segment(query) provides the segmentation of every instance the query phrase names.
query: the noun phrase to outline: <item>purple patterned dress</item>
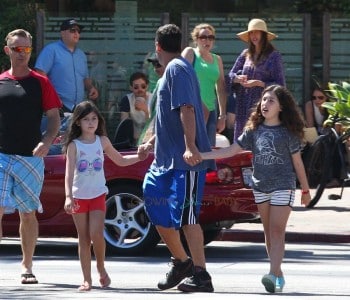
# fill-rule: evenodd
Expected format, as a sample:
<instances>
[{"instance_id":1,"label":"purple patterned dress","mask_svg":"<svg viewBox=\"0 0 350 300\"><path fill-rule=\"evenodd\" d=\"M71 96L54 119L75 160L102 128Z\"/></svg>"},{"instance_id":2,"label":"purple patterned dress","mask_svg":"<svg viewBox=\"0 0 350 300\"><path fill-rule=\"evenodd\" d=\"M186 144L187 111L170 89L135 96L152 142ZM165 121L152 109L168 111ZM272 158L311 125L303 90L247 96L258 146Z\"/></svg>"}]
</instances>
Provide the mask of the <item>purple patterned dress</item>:
<instances>
[{"instance_id":1,"label":"purple patterned dress","mask_svg":"<svg viewBox=\"0 0 350 300\"><path fill-rule=\"evenodd\" d=\"M254 79L263 81L267 86L277 84L285 86L285 79L282 58L280 53L276 50L270 53L268 57L260 62L255 66L250 58L246 57L247 48L239 55L228 75L231 81L235 78L237 74L247 75L248 80ZM236 98L236 119L234 131L234 142L236 142L238 137L240 136L243 131L245 124L249 117L251 109L252 109L260 98L263 88L259 87L245 88L238 84L237 83L235 88Z\"/></svg>"}]
</instances>

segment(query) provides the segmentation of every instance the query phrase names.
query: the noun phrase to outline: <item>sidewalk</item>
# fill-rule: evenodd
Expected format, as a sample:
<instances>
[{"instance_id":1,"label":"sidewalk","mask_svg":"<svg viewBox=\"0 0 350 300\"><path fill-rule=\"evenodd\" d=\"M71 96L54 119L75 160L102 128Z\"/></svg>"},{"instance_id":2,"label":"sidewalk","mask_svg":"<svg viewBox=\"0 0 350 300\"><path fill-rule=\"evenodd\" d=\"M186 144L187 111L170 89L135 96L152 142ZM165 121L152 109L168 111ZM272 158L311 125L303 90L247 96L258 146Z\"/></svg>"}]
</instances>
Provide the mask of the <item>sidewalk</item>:
<instances>
[{"instance_id":1,"label":"sidewalk","mask_svg":"<svg viewBox=\"0 0 350 300\"><path fill-rule=\"evenodd\" d=\"M314 208L308 209L300 205L300 191L296 191L296 197L295 204L287 225L286 242L309 242L316 243L320 242L333 243L350 243L350 186L344 189L343 195L341 200L328 200L328 194L340 194L340 188L326 189L321 198ZM235 224L231 229L223 230L217 240L230 241L264 242L263 228L261 223L242 223L240 224Z\"/></svg>"}]
</instances>

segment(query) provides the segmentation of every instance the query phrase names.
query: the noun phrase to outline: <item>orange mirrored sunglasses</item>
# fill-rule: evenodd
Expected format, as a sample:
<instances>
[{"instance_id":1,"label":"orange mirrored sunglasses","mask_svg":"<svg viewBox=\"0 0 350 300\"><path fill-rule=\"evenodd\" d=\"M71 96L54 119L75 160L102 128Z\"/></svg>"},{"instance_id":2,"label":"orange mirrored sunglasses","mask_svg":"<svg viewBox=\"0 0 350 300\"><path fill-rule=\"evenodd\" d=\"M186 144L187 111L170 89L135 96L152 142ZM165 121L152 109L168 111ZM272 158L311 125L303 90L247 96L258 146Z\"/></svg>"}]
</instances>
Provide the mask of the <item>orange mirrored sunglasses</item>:
<instances>
[{"instance_id":1,"label":"orange mirrored sunglasses","mask_svg":"<svg viewBox=\"0 0 350 300\"><path fill-rule=\"evenodd\" d=\"M10 47L11 50L17 53L23 53L21 52L27 53L31 53L33 48L28 46L19 46L15 47Z\"/></svg>"}]
</instances>

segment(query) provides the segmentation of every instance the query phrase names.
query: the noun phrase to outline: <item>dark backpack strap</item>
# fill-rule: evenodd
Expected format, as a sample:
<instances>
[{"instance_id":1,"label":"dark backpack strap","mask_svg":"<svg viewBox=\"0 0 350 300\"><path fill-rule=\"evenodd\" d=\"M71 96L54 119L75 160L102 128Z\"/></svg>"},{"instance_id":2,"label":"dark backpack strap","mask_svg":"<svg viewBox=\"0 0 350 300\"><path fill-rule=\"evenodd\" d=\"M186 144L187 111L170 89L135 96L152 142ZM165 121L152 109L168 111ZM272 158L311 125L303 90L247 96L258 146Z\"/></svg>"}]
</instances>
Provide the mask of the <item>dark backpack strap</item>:
<instances>
[{"instance_id":1,"label":"dark backpack strap","mask_svg":"<svg viewBox=\"0 0 350 300\"><path fill-rule=\"evenodd\" d=\"M194 67L195 66L196 56L194 49L193 52L193 59L192 66Z\"/></svg>"}]
</instances>

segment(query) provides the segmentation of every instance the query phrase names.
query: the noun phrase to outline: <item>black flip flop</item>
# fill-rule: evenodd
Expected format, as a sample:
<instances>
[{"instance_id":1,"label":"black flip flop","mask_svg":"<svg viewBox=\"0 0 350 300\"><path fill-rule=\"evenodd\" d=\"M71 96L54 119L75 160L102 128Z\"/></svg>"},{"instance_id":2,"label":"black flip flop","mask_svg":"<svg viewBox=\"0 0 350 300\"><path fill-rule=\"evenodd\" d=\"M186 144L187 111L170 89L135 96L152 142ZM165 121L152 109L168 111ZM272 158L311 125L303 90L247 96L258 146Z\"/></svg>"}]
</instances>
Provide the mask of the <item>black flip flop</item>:
<instances>
[{"instance_id":1,"label":"black flip flop","mask_svg":"<svg viewBox=\"0 0 350 300\"><path fill-rule=\"evenodd\" d=\"M21 274L21 283L24 284L37 284L38 282L34 274L30 273L25 273Z\"/></svg>"}]
</instances>

